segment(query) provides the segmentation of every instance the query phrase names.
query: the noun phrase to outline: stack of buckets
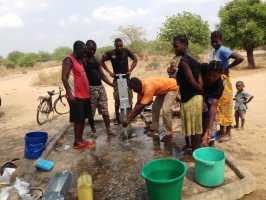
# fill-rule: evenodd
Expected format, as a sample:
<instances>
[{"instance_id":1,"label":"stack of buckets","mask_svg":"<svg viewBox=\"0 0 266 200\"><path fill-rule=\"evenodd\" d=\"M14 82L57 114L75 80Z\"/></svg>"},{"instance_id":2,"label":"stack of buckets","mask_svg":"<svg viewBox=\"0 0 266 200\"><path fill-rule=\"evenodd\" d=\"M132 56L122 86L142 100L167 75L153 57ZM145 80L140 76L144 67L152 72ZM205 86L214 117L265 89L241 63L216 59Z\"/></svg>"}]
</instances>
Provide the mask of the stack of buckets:
<instances>
[{"instance_id":1,"label":"stack of buckets","mask_svg":"<svg viewBox=\"0 0 266 200\"><path fill-rule=\"evenodd\" d=\"M146 180L146 184L149 198L151 200L182 200L182 195L183 181L188 169L186 164L178 160L170 158L164 158L151 161L144 166L141 173L142 177ZM203 186L208 187L215 187L223 184L224 180L224 171L225 159L224 152L212 147L208 147L204 148L201 148L193 152L193 156L195 160L195 179L197 183Z\"/></svg>"},{"instance_id":2,"label":"stack of buckets","mask_svg":"<svg viewBox=\"0 0 266 200\"><path fill-rule=\"evenodd\" d=\"M46 147L48 137L48 133L46 132L31 132L26 134L25 139L24 157L27 159L38 159L42 154Z\"/></svg>"}]
</instances>

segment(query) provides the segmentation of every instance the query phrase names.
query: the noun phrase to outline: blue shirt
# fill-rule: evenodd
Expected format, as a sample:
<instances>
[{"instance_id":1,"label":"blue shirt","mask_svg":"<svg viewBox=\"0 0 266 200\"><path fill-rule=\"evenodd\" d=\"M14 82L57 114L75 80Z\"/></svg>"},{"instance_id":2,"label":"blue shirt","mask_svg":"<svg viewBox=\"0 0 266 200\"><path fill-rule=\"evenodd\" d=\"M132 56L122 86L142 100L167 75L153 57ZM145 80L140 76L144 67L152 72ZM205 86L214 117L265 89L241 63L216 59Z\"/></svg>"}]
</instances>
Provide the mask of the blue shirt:
<instances>
[{"instance_id":1,"label":"blue shirt","mask_svg":"<svg viewBox=\"0 0 266 200\"><path fill-rule=\"evenodd\" d=\"M219 61L221 61L224 68L224 69L228 69L229 63L229 57L232 55L233 51L229 48L222 46L220 48L216 50L216 48L213 52L212 56L212 60Z\"/></svg>"}]
</instances>

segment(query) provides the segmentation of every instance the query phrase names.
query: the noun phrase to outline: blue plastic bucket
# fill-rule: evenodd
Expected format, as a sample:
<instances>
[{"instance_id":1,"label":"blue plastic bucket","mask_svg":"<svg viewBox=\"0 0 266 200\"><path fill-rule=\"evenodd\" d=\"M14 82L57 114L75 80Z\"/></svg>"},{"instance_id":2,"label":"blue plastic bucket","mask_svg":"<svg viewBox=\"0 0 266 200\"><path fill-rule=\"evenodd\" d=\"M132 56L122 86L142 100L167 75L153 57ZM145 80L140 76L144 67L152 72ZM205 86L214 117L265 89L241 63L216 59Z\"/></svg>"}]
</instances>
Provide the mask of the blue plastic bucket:
<instances>
[{"instance_id":1,"label":"blue plastic bucket","mask_svg":"<svg viewBox=\"0 0 266 200\"><path fill-rule=\"evenodd\" d=\"M27 159L35 159L39 158L46 147L46 145L48 137L48 133L46 132L29 132L31 133L27 133L25 137L25 142L24 157Z\"/></svg>"}]
</instances>

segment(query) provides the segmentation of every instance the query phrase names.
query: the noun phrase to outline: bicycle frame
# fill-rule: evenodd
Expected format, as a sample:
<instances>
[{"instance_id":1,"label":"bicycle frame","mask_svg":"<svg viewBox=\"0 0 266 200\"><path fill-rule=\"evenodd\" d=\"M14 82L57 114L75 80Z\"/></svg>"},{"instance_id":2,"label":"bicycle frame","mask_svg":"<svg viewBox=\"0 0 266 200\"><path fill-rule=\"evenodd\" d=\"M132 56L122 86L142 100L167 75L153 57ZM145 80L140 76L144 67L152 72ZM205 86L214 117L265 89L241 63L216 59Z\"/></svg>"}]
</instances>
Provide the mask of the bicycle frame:
<instances>
[{"instance_id":1,"label":"bicycle frame","mask_svg":"<svg viewBox=\"0 0 266 200\"><path fill-rule=\"evenodd\" d=\"M41 97L37 98L41 101L40 102L38 107L40 107L44 101L47 101L48 103L49 109L50 110L46 112L50 112L49 113L53 111L52 100L52 96L47 96L49 97Z\"/></svg>"},{"instance_id":2,"label":"bicycle frame","mask_svg":"<svg viewBox=\"0 0 266 200\"><path fill-rule=\"evenodd\" d=\"M48 92L48 96L45 97L41 96L37 99L40 100L39 107L43 101L47 101L48 103L49 108L49 112L52 112L54 110L55 106L55 102L53 102L53 96L58 95L59 95L58 98L60 99L61 103L63 103L62 101L62 97L65 95L62 95L63 90L64 91L60 86L59 88L59 92L55 93L52 93L53 91L49 94L49 90Z\"/></svg>"},{"instance_id":3,"label":"bicycle frame","mask_svg":"<svg viewBox=\"0 0 266 200\"><path fill-rule=\"evenodd\" d=\"M49 96L41 96L37 99L40 101L37 110L37 122L40 126L41 125L46 122L42 120L40 122L40 115L41 117L44 113L48 119L49 114L52 112L54 113L55 112L60 115L65 114L69 112L68 110L59 110L57 105L61 106L57 103L60 102L64 107L65 108L67 106L65 102L67 101L63 99L67 97L63 93L64 90L60 87L59 88L59 92L51 91L47 91L48 95ZM58 95L53 102L53 96L56 96L54 95Z\"/></svg>"}]
</instances>

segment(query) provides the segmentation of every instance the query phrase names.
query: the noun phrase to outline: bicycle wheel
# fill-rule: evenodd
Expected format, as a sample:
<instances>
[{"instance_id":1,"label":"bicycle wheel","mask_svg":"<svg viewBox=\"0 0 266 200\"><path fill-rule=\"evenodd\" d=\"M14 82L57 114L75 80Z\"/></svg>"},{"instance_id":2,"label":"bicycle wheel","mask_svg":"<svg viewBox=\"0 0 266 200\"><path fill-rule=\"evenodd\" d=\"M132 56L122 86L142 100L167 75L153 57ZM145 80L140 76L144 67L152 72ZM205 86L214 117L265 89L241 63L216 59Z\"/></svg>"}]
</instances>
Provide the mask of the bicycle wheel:
<instances>
[{"instance_id":1,"label":"bicycle wheel","mask_svg":"<svg viewBox=\"0 0 266 200\"><path fill-rule=\"evenodd\" d=\"M60 115L65 114L67 114L69 111L69 106L66 96L64 96L66 95L62 96L56 99L54 103L54 109L56 113Z\"/></svg>"},{"instance_id":2,"label":"bicycle wheel","mask_svg":"<svg viewBox=\"0 0 266 200\"><path fill-rule=\"evenodd\" d=\"M37 123L40 125L42 125L49 120L49 115L51 112L50 105L49 107L49 102L46 100L42 100L37 109Z\"/></svg>"}]
</instances>

